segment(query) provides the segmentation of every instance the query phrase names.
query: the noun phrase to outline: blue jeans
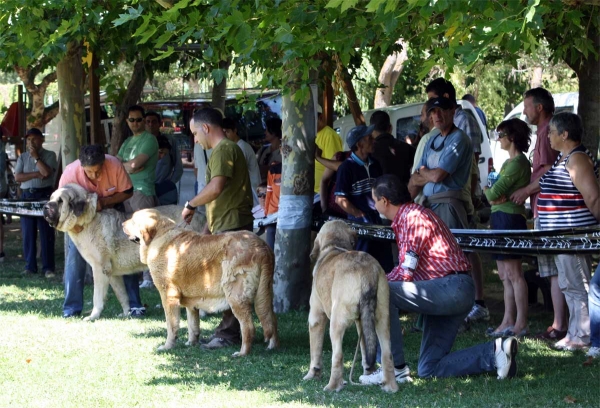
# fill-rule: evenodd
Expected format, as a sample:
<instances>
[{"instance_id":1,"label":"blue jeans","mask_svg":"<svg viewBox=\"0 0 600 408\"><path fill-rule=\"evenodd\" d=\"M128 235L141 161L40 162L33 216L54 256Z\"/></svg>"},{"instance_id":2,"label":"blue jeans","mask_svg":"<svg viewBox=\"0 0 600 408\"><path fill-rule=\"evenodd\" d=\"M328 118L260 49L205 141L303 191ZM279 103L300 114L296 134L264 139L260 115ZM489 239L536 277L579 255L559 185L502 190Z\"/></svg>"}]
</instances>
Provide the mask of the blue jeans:
<instances>
[{"instance_id":1,"label":"blue jeans","mask_svg":"<svg viewBox=\"0 0 600 408\"><path fill-rule=\"evenodd\" d=\"M63 313L68 314L81 313L83 308L83 296L86 267L87 264L69 237L67 237L68 245L68 252L64 272L65 300L63 304Z\"/></svg>"},{"instance_id":2,"label":"blue jeans","mask_svg":"<svg viewBox=\"0 0 600 408\"><path fill-rule=\"evenodd\" d=\"M390 336L393 359L396 366L405 363L403 345L403 338L399 318L399 311L421 313L423 317L423 333L418 366L418 375L423 378L438 377L453 377L477 374L495 370L494 347L493 341L450 353L460 325L474 304L474 285L470 276L465 274L459 275L453 274L445 277L426 281L406 282L389 282L390 292Z\"/></svg>"},{"instance_id":3,"label":"blue jeans","mask_svg":"<svg viewBox=\"0 0 600 408\"><path fill-rule=\"evenodd\" d=\"M42 265L42 271L55 271L55 247L55 231L46 221L43 217L35 217L21 216L20 219L23 243L23 247L24 257L26 262L25 269L35 273L37 272L37 252L36 243L38 229L40 234L40 238ZM52 188L51 187L31 192L28 190L23 190L22 195L22 199L48 199L52 192Z\"/></svg>"},{"instance_id":4,"label":"blue jeans","mask_svg":"<svg viewBox=\"0 0 600 408\"><path fill-rule=\"evenodd\" d=\"M590 342L592 347L600 347L600 264L594 274L591 280L589 288L589 302L590 330Z\"/></svg>"},{"instance_id":5,"label":"blue jeans","mask_svg":"<svg viewBox=\"0 0 600 408\"><path fill-rule=\"evenodd\" d=\"M81 313L83 309L83 301L85 277L87 263L81 255L73 242L67 236L68 244L68 251L64 273L65 296L65 300L63 304L63 314ZM125 276L124 278L134 277L133 281L137 290L131 288L125 284L129 300L129 304L130 308L137 307L143 307L139 294L138 274Z\"/></svg>"}]
</instances>

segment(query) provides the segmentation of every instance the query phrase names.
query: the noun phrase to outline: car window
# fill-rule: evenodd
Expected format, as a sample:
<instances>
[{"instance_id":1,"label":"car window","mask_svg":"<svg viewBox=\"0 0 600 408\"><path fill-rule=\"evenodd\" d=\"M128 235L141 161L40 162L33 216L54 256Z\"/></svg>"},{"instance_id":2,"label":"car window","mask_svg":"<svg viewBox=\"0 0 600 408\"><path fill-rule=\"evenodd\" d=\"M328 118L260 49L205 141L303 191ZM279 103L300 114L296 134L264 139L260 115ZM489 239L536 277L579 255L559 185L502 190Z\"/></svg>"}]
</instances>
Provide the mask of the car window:
<instances>
[{"instance_id":1,"label":"car window","mask_svg":"<svg viewBox=\"0 0 600 408\"><path fill-rule=\"evenodd\" d=\"M418 133L420 121L420 114L415 116L399 119L396 123L396 138L401 141L406 141L407 137L414 141Z\"/></svg>"},{"instance_id":2,"label":"car window","mask_svg":"<svg viewBox=\"0 0 600 408\"><path fill-rule=\"evenodd\" d=\"M556 107L554 114L563 113L565 112L572 113L574 112L574 106L559 106L561 107Z\"/></svg>"}]
</instances>

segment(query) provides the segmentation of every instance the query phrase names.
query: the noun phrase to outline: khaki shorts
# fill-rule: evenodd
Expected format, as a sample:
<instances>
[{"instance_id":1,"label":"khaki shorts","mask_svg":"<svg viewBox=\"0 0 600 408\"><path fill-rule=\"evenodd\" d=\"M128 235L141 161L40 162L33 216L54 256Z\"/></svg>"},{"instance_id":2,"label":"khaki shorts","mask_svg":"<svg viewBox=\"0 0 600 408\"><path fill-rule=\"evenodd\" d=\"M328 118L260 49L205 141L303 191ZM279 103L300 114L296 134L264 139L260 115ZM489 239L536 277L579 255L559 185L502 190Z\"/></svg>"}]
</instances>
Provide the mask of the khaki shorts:
<instances>
[{"instance_id":1,"label":"khaki shorts","mask_svg":"<svg viewBox=\"0 0 600 408\"><path fill-rule=\"evenodd\" d=\"M125 211L128 213L132 213L140 209L153 208L159 205L156 196L148 196L138 191L134 191L133 196L124 202Z\"/></svg>"},{"instance_id":2,"label":"khaki shorts","mask_svg":"<svg viewBox=\"0 0 600 408\"><path fill-rule=\"evenodd\" d=\"M537 258L538 265L538 269L540 277L547 277L558 276L558 268L557 268L554 255L538 255ZM541 229L540 226L539 218L534 218L534 229L538 230Z\"/></svg>"}]
</instances>

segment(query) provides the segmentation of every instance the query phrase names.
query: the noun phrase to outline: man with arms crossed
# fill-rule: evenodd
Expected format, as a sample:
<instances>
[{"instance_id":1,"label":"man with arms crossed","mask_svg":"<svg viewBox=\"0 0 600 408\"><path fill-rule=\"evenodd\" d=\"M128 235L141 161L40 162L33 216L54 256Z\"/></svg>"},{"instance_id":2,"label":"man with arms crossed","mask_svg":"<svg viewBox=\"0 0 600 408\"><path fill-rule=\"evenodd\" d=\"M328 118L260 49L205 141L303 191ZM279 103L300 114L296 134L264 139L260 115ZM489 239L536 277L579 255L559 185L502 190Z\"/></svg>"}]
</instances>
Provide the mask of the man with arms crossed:
<instances>
[{"instance_id":1,"label":"man with arms crossed","mask_svg":"<svg viewBox=\"0 0 600 408\"><path fill-rule=\"evenodd\" d=\"M125 140L118 153L118 158L123 164L126 171L130 176L134 189L133 196L124 202L126 212L134 212L138 210L158 206L158 201L155 194L155 174L158 157L158 143L155 137L145 130L144 118L145 114L144 110L141 106L135 105L129 108L127 124L134 135ZM138 274L124 276L124 281L130 303L130 316L135 317L144 317L145 309L141 301L138 282L139 278Z\"/></svg>"},{"instance_id":2,"label":"man with arms crossed","mask_svg":"<svg viewBox=\"0 0 600 408\"><path fill-rule=\"evenodd\" d=\"M186 203L182 213L182 218L189 223L194 215L196 207L205 205L208 226L211 234L215 234L223 232L243 230L252 231L253 223L252 207L253 203L250 181L247 164L242 151L238 145L225 137L222 126L222 116L220 112L211 108L206 108L196 112L190 124L195 143L200 144L204 150L213 149L206 170L206 185L196 196ZM213 335L201 346L205 349L216 349L232 345L240 342L241 336L239 323L230 309L223 312L223 319Z\"/></svg>"},{"instance_id":3,"label":"man with arms crossed","mask_svg":"<svg viewBox=\"0 0 600 408\"><path fill-rule=\"evenodd\" d=\"M120 161L113 156L105 155L100 145L91 145L80 148L79 160L67 165L59 181L59 188L71 183L78 184L90 193L96 193L98 197L96 210L101 211L106 208L112 208L130 198L133 194L133 187L129 177ZM64 273L65 299L63 306L63 317L68 318L80 316L83 308L83 297L85 273L87 264L72 241L68 238L68 250ZM77 226L74 232L79 234L83 227Z\"/></svg>"}]
</instances>

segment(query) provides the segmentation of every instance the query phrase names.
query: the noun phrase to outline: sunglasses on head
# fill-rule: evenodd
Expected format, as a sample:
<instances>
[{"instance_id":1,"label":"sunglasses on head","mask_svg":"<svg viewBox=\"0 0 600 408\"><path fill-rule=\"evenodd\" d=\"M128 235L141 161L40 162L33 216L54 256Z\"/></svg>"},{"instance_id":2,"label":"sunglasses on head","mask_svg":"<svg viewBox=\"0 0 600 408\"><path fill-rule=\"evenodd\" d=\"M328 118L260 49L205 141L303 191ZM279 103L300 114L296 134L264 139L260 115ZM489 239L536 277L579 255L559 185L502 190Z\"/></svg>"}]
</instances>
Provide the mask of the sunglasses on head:
<instances>
[{"instance_id":1,"label":"sunglasses on head","mask_svg":"<svg viewBox=\"0 0 600 408\"><path fill-rule=\"evenodd\" d=\"M138 123L142 122L145 119L143 118L128 118L127 120L131 123L137 122Z\"/></svg>"}]
</instances>

